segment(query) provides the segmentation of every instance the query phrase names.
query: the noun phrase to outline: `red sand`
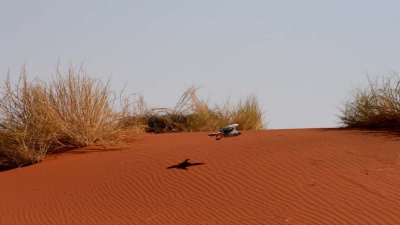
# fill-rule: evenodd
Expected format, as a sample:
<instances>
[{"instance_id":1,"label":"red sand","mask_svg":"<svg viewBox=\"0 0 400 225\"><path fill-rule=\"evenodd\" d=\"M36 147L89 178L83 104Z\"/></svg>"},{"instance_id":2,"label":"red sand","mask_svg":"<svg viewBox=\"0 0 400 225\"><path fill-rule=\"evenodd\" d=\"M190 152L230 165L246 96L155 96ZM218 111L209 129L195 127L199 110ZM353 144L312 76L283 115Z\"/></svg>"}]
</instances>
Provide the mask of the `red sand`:
<instances>
[{"instance_id":1,"label":"red sand","mask_svg":"<svg viewBox=\"0 0 400 225\"><path fill-rule=\"evenodd\" d=\"M300 129L296 130L245 131L241 136L217 141L203 133L191 133L147 135L123 148L107 151L79 150L49 157L41 163L0 173L0 224L8 225L19 224L89 224L163 224L187 225L192 224L325 224L346 224L381 225L400 224L400 139L386 134L334 129ZM186 170L166 168L182 161L189 157L191 163L200 162L206 164L190 167Z\"/></svg>"}]
</instances>

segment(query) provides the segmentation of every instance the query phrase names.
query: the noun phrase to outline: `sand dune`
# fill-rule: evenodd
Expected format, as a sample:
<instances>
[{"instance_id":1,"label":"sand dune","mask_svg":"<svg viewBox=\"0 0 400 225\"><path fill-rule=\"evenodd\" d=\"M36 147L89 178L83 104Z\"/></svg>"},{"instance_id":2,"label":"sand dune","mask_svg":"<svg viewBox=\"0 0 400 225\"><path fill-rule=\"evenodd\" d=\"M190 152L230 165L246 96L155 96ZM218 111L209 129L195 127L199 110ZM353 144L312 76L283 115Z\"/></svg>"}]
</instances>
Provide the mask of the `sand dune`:
<instances>
[{"instance_id":1,"label":"sand dune","mask_svg":"<svg viewBox=\"0 0 400 225\"><path fill-rule=\"evenodd\" d=\"M295 129L287 130L249 131L236 138L227 138L217 141L203 133L186 133L153 135L147 134L126 146L109 148L93 147L48 157L43 162L27 167L0 172L0 224L55 224L174 224L178 225L199 224L325 224L347 224L380 225L400 224L400 138L383 133L328 129ZM183 162L186 158L192 163L205 163L200 165L188 166L187 170L167 167Z\"/></svg>"}]
</instances>

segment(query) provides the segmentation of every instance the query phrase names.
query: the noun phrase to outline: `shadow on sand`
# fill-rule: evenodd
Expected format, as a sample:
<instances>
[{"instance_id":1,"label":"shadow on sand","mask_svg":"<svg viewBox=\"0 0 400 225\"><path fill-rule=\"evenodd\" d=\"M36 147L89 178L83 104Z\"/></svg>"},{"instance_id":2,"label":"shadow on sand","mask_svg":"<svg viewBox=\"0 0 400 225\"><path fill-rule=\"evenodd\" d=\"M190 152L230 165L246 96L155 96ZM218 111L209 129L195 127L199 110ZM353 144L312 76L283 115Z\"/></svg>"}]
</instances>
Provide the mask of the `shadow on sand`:
<instances>
[{"instance_id":1,"label":"shadow on sand","mask_svg":"<svg viewBox=\"0 0 400 225\"><path fill-rule=\"evenodd\" d=\"M189 159L186 159L186 160L178 164L167 167L167 169L172 169L174 168L179 169L188 170L188 167L192 166L196 166L206 164L204 163L193 163L189 162Z\"/></svg>"}]
</instances>

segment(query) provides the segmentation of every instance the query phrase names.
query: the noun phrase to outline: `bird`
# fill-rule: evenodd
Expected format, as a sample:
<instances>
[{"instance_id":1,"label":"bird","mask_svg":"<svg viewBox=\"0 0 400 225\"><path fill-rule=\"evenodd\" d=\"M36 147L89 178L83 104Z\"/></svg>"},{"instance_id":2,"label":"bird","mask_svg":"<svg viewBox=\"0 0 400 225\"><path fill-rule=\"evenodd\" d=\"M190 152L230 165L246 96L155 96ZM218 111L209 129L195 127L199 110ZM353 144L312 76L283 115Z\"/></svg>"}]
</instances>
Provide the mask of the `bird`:
<instances>
[{"instance_id":1,"label":"bird","mask_svg":"<svg viewBox=\"0 0 400 225\"><path fill-rule=\"evenodd\" d=\"M221 129L217 132L208 134L208 136L212 137L215 136L216 138L216 140L220 140L223 137L232 137L237 136L241 134L241 132L235 129L240 125L238 124L232 124L227 126L226 126Z\"/></svg>"},{"instance_id":2,"label":"bird","mask_svg":"<svg viewBox=\"0 0 400 225\"><path fill-rule=\"evenodd\" d=\"M205 163L193 163L189 162L188 163L189 159L186 159L186 160L178 164L167 167L167 169L171 169L173 168L187 170L187 167L192 166L201 165Z\"/></svg>"}]
</instances>

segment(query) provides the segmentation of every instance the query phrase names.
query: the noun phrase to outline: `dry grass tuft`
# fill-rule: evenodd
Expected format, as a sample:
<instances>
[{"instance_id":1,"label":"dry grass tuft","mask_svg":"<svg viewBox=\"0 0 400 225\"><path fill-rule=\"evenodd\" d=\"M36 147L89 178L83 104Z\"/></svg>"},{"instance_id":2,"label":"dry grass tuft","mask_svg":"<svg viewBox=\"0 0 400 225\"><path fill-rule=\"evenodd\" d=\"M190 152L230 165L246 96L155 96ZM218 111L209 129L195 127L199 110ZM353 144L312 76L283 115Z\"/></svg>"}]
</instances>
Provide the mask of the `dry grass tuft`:
<instances>
[{"instance_id":1,"label":"dry grass tuft","mask_svg":"<svg viewBox=\"0 0 400 225\"><path fill-rule=\"evenodd\" d=\"M8 78L1 89L0 114L0 167L15 167L33 163L40 161L47 153L85 146L99 142L111 142L117 139L122 131L118 122L122 114L113 111L113 107L116 100L115 95L109 90L109 83L104 84L100 81L92 79L84 75L82 71L75 71L71 68L64 77L58 70L56 75L51 82L46 83L37 79L28 82L25 70L22 71L17 84L13 86Z\"/></svg>"},{"instance_id":2,"label":"dry grass tuft","mask_svg":"<svg viewBox=\"0 0 400 225\"><path fill-rule=\"evenodd\" d=\"M118 113L113 110L116 99L115 94L110 91L109 82L104 84L100 81L85 76L81 71L77 72L70 69L64 78L59 72L56 77L49 86L48 98L50 106L53 110L52 114L54 123L53 128L56 128L58 135L57 139L65 146L70 146L79 147L93 144L99 141L109 141L117 137L120 131L117 121L118 117Z\"/></svg>"},{"instance_id":3,"label":"dry grass tuft","mask_svg":"<svg viewBox=\"0 0 400 225\"><path fill-rule=\"evenodd\" d=\"M244 102L240 102L236 105L232 106L228 100L221 108L217 106L212 108L205 102L199 99L196 94L198 88L194 87L191 87L184 92L174 108L173 109L163 108L158 108L150 110L142 117L142 121L147 125L147 132L153 132L157 133L168 132L176 132L207 131L215 131L228 124L233 123L240 123L240 129L247 130L251 130L266 129L262 119L263 117L263 113L255 97L246 98Z\"/></svg>"},{"instance_id":4,"label":"dry grass tuft","mask_svg":"<svg viewBox=\"0 0 400 225\"><path fill-rule=\"evenodd\" d=\"M400 127L400 77L397 73L393 73L390 77L377 77L374 79L369 79L369 87L362 89L359 88L352 92L352 99L346 102L342 110L341 109L342 114L339 118L344 125L348 127L372 129L383 129L398 130Z\"/></svg>"}]
</instances>

